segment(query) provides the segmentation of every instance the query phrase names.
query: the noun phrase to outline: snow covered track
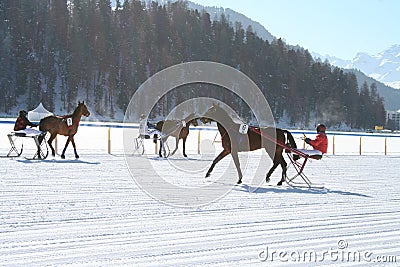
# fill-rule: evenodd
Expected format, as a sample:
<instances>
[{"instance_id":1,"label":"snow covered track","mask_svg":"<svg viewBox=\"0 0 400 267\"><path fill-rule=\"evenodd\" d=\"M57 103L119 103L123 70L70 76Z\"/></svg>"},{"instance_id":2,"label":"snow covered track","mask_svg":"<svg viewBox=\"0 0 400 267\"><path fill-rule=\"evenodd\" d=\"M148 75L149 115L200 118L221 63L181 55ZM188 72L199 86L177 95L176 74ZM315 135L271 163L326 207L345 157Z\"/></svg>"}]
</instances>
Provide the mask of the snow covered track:
<instances>
[{"instance_id":1,"label":"snow covered track","mask_svg":"<svg viewBox=\"0 0 400 267\"><path fill-rule=\"evenodd\" d=\"M326 189L314 189L279 187L264 184L253 193L249 193L246 184L246 175L243 179L244 185L234 187L232 191L220 200L200 208L179 208L169 206L152 199L138 188L129 173L122 155L94 154L90 151L82 151L79 160L48 159L43 161L30 161L22 159L0 159L0 266L42 266L46 265L113 266L288 266L332 265L349 266L363 265L398 266L400 261L400 203L399 156L329 156L320 161L312 161L305 170L313 182L324 183ZM270 184L274 184L279 180L280 170L276 170ZM232 184L237 180L236 170L232 167ZM198 164L190 154L186 164ZM151 180L151 172L140 171ZM203 172L198 178L206 184ZM227 157L221 167L232 159Z\"/></svg>"}]
</instances>

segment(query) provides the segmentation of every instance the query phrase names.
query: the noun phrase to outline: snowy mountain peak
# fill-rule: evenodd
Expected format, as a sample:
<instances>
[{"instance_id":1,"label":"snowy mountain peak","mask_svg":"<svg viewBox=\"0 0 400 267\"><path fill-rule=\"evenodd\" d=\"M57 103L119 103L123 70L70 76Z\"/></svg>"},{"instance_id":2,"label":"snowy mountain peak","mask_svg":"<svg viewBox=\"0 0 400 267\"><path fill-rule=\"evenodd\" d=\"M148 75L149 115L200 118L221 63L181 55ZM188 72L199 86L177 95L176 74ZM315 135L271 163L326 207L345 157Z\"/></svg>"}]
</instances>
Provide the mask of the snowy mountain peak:
<instances>
[{"instance_id":1,"label":"snowy mountain peak","mask_svg":"<svg viewBox=\"0 0 400 267\"><path fill-rule=\"evenodd\" d=\"M387 53L385 54L390 55L394 57L400 57L400 45L394 45L392 46L386 50L381 53Z\"/></svg>"},{"instance_id":2,"label":"snowy mountain peak","mask_svg":"<svg viewBox=\"0 0 400 267\"><path fill-rule=\"evenodd\" d=\"M381 52L375 55L369 55L368 53L362 52L357 53L355 57L351 60L345 60L334 57L326 56L324 57L318 54L313 53L314 57L323 59L323 60L327 59L331 64L336 66L348 69L357 69L363 72L368 76L373 78L393 88L400 89L400 45L396 44Z\"/></svg>"}]
</instances>

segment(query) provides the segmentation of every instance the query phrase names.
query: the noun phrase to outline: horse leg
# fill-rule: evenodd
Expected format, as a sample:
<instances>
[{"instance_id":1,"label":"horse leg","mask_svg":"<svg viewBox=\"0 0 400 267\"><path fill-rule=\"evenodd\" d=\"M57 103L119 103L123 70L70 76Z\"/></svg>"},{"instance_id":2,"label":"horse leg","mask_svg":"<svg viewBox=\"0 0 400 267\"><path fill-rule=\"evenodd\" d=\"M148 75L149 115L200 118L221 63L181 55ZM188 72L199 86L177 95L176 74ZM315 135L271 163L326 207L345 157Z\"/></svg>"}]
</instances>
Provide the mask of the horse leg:
<instances>
[{"instance_id":1,"label":"horse leg","mask_svg":"<svg viewBox=\"0 0 400 267\"><path fill-rule=\"evenodd\" d=\"M270 181L270 177L279 164L279 162L275 160L274 159L273 165L268 172L266 176L266 182L268 183Z\"/></svg>"},{"instance_id":2,"label":"horse leg","mask_svg":"<svg viewBox=\"0 0 400 267\"><path fill-rule=\"evenodd\" d=\"M175 148L171 154L171 156L174 155L178 148L179 141L179 137L176 137L176 141Z\"/></svg>"},{"instance_id":3,"label":"horse leg","mask_svg":"<svg viewBox=\"0 0 400 267\"><path fill-rule=\"evenodd\" d=\"M241 184L242 182L242 175L243 177L240 167L240 163L238 155L238 152L236 151L232 151L231 154L236 167L238 173L239 179L237 183L237 184Z\"/></svg>"},{"instance_id":4,"label":"horse leg","mask_svg":"<svg viewBox=\"0 0 400 267\"><path fill-rule=\"evenodd\" d=\"M163 157L162 153L164 153L165 156L166 154L165 146L162 144L168 139L163 140L165 139L161 138L160 141L159 156L159 157Z\"/></svg>"},{"instance_id":5,"label":"horse leg","mask_svg":"<svg viewBox=\"0 0 400 267\"><path fill-rule=\"evenodd\" d=\"M187 155L185 151L185 147L186 141L187 138L185 138L187 137L183 138L183 156L186 157L187 157Z\"/></svg>"},{"instance_id":6,"label":"horse leg","mask_svg":"<svg viewBox=\"0 0 400 267\"><path fill-rule=\"evenodd\" d=\"M63 159L65 159L65 153L70 141L71 141L71 137L68 137L67 141L66 142L65 146L62 152L61 157Z\"/></svg>"},{"instance_id":7,"label":"horse leg","mask_svg":"<svg viewBox=\"0 0 400 267\"><path fill-rule=\"evenodd\" d=\"M280 164L282 168L282 177L280 181L279 181L277 185L282 185L282 183L286 180L287 174L286 175L287 169L287 164L283 157L281 157Z\"/></svg>"},{"instance_id":8,"label":"horse leg","mask_svg":"<svg viewBox=\"0 0 400 267\"><path fill-rule=\"evenodd\" d=\"M74 150L75 158L78 159L79 157L78 153L77 155L76 146L74 141L74 137L72 135L71 138L71 142L73 146Z\"/></svg>"},{"instance_id":9,"label":"horse leg","mask_svg":"<svg viewBox=\"0 0 400 267\"><path fill-rule=\"evenodd\" d=\"M214 160L211 166L207 172L205 177L209 177L213 169L218 162L230 153L231 152L227 150L223 150Z\"/></svg>"},{"instance_id":10,"label":"horse leg","mask_svg":"<svg viewBox=\"0 0 400 267\"><path fill-rule=\"evenodd\" d=\"M55 150L52 145L52 141L56 138L57 134L51 134L51 135L48 141L47 141L52 152L52 156L55 157Z\"/></svg>"}]
</instances>

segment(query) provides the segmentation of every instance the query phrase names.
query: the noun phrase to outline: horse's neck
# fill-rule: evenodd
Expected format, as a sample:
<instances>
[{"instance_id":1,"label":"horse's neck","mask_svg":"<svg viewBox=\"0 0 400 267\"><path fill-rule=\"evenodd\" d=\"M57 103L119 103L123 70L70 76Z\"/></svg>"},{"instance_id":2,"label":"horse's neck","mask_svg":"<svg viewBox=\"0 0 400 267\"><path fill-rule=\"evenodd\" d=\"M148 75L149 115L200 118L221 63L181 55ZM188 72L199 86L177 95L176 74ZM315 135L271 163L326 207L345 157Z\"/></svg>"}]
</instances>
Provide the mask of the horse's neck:
<instances>
[{"instance_id":1,"label":"horse's neck","mask_svg":"<svg viewBox=\"0 0 400 267\"><path fill-rule=\"evenodd\" d=\"M76 110L75 110L72 115L72 118L74 122L78 124L80 122L82 115L82 113Z\"/></svg>"},{"instance_id":2,"label":"horse's neck","mask_svg":"<svg viewBox=\"0 0 400 267\"><path fill-rule=\"evenodd\" d=\"M80 122L81 118L82 115L78 116L76 116L72 119L78 124Z\"/></svg>"},{"instance_id":3,"label":"horse's neck","mask_svg":"<svg viewBox=\"0 0 400 267\"><path fill-rule=\"evenodd\" d=\"M217 121L217 126L218 130L222 136L223 135L227 132L227 131L223 125L218 122Z\"/></svg>"},{"instance_id":4,"label":"horse's neck","mask_svg":"<svg viewBox=\"0 0 400 267\"><path fill-rule=\"evenodd\" d=\"M188 125L186 126L192 125L193 125L193 124L195 120L196 119L193 119L191 120L186 123Z\"/></svg>"},{"instance_id":5,"label":"horse's neck","mask_svg":"<svg viewBox=\"0 0 400 267\"><path fill-rule=\"evenodd\" d=\"M228 126L226 127L231 127L236 124L227 113L223 113L218 116L218 121L224 122L224 125Z\"/></svg>"}]
</instances>

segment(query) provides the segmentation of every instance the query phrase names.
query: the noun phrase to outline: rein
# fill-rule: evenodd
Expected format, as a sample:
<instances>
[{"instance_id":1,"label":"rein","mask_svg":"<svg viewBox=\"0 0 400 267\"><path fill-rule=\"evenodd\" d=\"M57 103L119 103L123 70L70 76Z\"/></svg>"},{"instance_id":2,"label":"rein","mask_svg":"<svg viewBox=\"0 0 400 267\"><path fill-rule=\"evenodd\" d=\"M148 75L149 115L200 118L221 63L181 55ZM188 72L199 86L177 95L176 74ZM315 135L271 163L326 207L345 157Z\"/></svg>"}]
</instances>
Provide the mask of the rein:
<instances>
[{"instance_id":1,"label":"rein","mask_svg":"<svg viewBox=\"0 0 400 267\"><path fill-rule=\"evenodd\" d=\"M74 126L75 123L77 127L79 125L79 121L76 121L75 119L76 123L74 122L74 118L73 114L71 117L68 117L71 115L65 115L61 117L63 118L62 119L60 123L64 121L66 122L68 130L69 129L70 129ZM71 119L72 122L69 126L68 122L68 118L72 118Z\"/></svg>"},{"instance_id":2,"label":"rein","mask_svg":"<svg viewBox=\"0 0 400 267\"><path fill-rule=\"evenodd\" d=\"M188 122L186 126L185 125L184 127L182 123L182 121L176 121L177 123L176 122L176 127L171 131L167 133L165 133L161 131L159 132L164 133L165 136L169 136L173 133L178 130L181 125L182 125L183 127L181 128L189 127L190 124Z\"/></svg>"},{"instance_id":3,"label":"rein","mask_svg":"<svg viewBox=\"0 0 400 267\"><path fill-rule=\"evenodd\" d=\"M192 119L187 122L184 120L180 121L178 120L174 120L176 123L176 127L172 128L174 129L166 133L160 130L161 133L164 133L165 136L169 136L173 133L179 129L181 125L183 127L180 129L187 128L189 129L190 125L193 125L193 122L191 122L195 119ZM165 120L164 123L166 122ZM178 134L179 135L180 131Z\"/></svg>"},{"instance_id":4,"label":"rein","mask_svg":"<svg viewBox=\"0 0 400 267\"><path fill-rule=\"evenodd\" d=\"M45 131L50 131L55 129L59 127L59 126L62 122L66 122L67 121L66 120L70 115L71 117L69 118L71 118L73 123L69 126L68 126L67 122L66 125L67 123L67 128L70 129L71 129L74 124L74 119L73 121L75 111L71 114L69 114L57 117L57 116L54 117L59 118L60 118L59 122L49 129ZM78 126L79 126L79 121L75 124Z\"/></svg>"},{"instance_id":5,"label":"rein","mask_svg":"<svg viewBox=\"0 0 400 267\"><path fill-rule=\"evenodd\" d=\"M302 157L307 158L310 156L294 148L290 147L276 139L266 134L262 133L260 128L250 128L252 131L260 135L264 138L268 139L268 140L273 142L277 145L281 146L283 148L301 156Z\"/></svg>"},{"instance_id":6,"label":"rein","mask_svg":"<svg viewBox=\"0 0 400 267\"><path fill-rule=\"evenodd\" d=\"M50 131L55 129L59 127L58 126L64 121L62 120L59 121L59 122L49 129L44 131Z\"/></svg>"}]
</instances>

